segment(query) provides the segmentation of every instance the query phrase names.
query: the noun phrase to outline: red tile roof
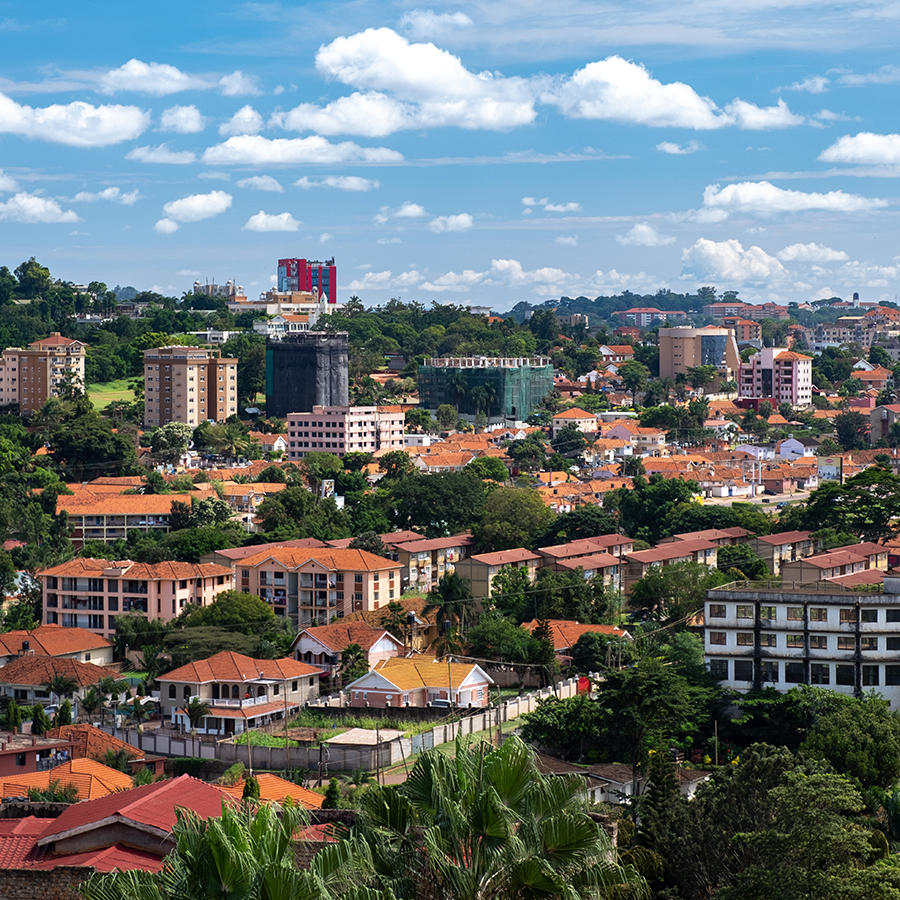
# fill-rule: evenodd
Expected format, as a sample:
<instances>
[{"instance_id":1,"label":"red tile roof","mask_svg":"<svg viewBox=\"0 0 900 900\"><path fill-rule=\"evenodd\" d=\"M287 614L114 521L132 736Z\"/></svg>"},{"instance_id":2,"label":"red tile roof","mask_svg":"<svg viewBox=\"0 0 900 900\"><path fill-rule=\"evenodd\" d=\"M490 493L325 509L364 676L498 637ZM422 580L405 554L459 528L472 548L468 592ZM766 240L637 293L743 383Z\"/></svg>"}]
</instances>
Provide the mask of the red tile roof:
<instances>
[{"instance_id":1,"label":"red tile roof","mask_svg":"<svg viewBox=\"0 0 900 900\"><path fill-rule=\"evenodd\" d=\"M31 631L10 631L0 635L0 655L16 655L21 651L23 641L27 641L36 656L57 656L110 647L110 641L88 630L79 628L64 628L58 625L42 625Z\"/></svg>"},{"instance_id":2,"label":"red tile roof","mask_svg":"<svg viewBox=\"0 0 900 900\"><path fill-rule=\"evenodd\" d=\"M50 682L54 676L59 675L73 679L79 687L95 684L110 672L106 668L89 663L83 663L75 659L41 656L25 656L12 660L0 669L0 684L11 685L44 685Z\"/></svg>"},{"instance_id":3,"label":"red tile roof","mask_svg":"<svg viewBox=\"0 0 900 900\"><path fill-rule=\"evenodd\" d=\"M321 674L322 669L288 658L273 660L256 659L230 651L223 651L206 659L193 662L172 671L160 677L160 681L172 681L198 684L216 681L228 681L245 682L257 679L261 671L264 678L283 680L298 677Z\"/></svg>"},{"instance_id":4,"label":"red tile roof","mask_svg":"<svg viewBox=\"0 0 900 900\"><path fill-rule=\"evenodd\" d=\"M127 577L133 580L178 580L215 577L221 575L232 576L232 568L210 563L199 564L169 561L152 564L141 563L128 560L113 561L88 558L78 558L62 564L39 572L40 576L71 577L101 577L110 570L120 570L108 577Z\"/></svg>"},{"instance_id":5,"label":"red tile roof","mask_svg":"<svg viewBox=\"0 0 900 900\"><path fill-rule=\"evenodd\" d=\"M627 632L617 626L582 624L576 621L560 620L548 620L548 624L551 630L555 651L560 652L571 648L584 633L596 633L619 637L628 637ZM539 620L534 619L528 622L521 626L532 634L539 625Z\"/></svg>"},{"instance_id":6,"label":"red tile roof","mask_svg":"<svg viewBox=\"0 0 900 900\"><path fill-rule=\"evenodd\" d=\"M364 650L368 650L380 639L385 635L402 648L402 642L381 628L375 628L362 622L338 622L327 625L303 628L298 638L305 633L336 653L339 653L350 644L356 643Z\"/></svg>"},{"instance_id":7,"label":"red tile roof","mask_svg":"<svg viewBox=\"0 0 900 900\"><path fill-rule=\"evenodd\" d=\"M470 558L488 566L500 566L517 562L523 562L541 559L539 555L523 548L507 550L475 555Z\"/></svg>"},{"instance_id":8,"label":"red tile roof","mask_svg":"<svg viewBox=\"0 0 900 900\"><path fill-rule=\"evenodd\" d=\"M74 759L90 759L97 760L105 756L108 749L117 752L123 750L133 759L143 758L143 752L121 740L87 723L57 727L47 732L45 736L49 738L58 738L72 742L71 755Z\"/></svg>"},{"instance_id":9,"label":"red tile roof","mask_svg":"<svg viewBox=\"0 0 900 900\"><path fill-rule=\"evenodd\" d=\"M320 794L286 780L271 773L261 773L256 776L260 789L260 800L264 802L276 802L281 803L288 797L309 809L321 808L324 801L324 796ZM216 785L217 788L226 794L238 799L242 798L245 781L242 780L233 785Z\"/></svg>"}]
</instances>

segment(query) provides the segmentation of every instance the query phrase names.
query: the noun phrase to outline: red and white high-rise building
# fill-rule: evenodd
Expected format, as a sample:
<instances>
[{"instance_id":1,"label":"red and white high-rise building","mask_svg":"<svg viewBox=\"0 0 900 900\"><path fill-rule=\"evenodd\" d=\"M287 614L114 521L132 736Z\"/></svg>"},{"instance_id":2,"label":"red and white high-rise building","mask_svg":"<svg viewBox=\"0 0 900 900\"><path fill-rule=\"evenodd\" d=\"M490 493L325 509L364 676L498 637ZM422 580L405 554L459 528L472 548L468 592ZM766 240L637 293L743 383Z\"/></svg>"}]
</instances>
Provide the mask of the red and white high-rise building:
<instances>
[{"instance_id":1,"label":"red and white high-rise building","mask_svg":"<svg viewBox=\"0 0 900 900\"><path fill-rule=\"evenodd\" d=\"M334 259L319 261L296 258L278 260L277 279L277 291L282 292L315 292L325 296L328 304L337 304L337 282L336 267Z\"/></svg>"}]
</instances>

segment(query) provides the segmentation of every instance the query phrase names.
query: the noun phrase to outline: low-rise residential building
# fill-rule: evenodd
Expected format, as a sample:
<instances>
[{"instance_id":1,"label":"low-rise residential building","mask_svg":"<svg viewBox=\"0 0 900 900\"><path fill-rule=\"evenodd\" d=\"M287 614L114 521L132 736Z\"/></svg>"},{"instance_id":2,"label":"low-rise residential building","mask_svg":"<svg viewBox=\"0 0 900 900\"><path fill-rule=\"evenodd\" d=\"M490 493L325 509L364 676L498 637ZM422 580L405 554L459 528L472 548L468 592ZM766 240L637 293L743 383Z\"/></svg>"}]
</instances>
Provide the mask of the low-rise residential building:
<instances>
[{"instance_id":1,"label":"low-rise residential building","mask_svg":"<svg viewBox=\"0 0 900 900\"><path fill-rule=\"evenodd\" d=\"M784 692L799 684L818 685L855 697L872 688L884 696L895 710L900 704L900 577L886 576L883 585L874 585L868 590L846 588L827 582L807 587L739 582L708 591L705 607L705 650L708 669L728 688L743 691L771 686Z\"/></svg>"},{"instance_id":2,"label":"low-rise residential building","mask_svg":"<svg viewBox=\"0 0 900 900\"><path fill-rule=\"evenodd\" d=\"M252 592L273 605L276 615L288 615L301 628L314 624L325 624L335 617L340 618L352 612L382 608L402 594L400 566L397 562L358 549L276 547L239 561L236 568L239 590Z\"/></svg>"},{"instance_id":3,"label":"low-rise residential building","mask_svg":"<svg viewBox=\"0 0 900 900\"><path fill-rule=\"evenodd\" d=\"M70 755L72 759L103 759L109 751L123 754L128 758L127 771L131 775L143 769L149 769L155 777L164 776L165 757L145 755L144 751L88 723L80 723L53 728L44 735L49 738L58 738L71 743Z\"/></svg>"},{"instance_id":4,"label":"low-rise residential building","mask_svg":"<svg viewBox=\"0 0 900 900\"><path fill-rule=\"evenodd\" d=\"M576 571L580 568L585 579L600 578L606 586L617 590L621 590L621 559L608 553L600 552L590 556L560 560L556 565L557 571Z\"/></svg>"},{"instance_id":5,"label":"low-rise residential building","mask_svg":"<svg viewBox=\"0 0 900 900\"><path fill-rule=\"evenodd\" d=\"M551 567L558 571L562 563L576 563L580 559L591 557L603 553L607 553L619 559L634 550L634 540L621 535L614 534L591 537L568 542L564 544L538 548L536 552L543 558L540 567Z\"/></svg>"},{"instance_id":6,"label":"low-rise residential building","mask_svg":"<svg viewBox=\"0 0 900 900\"><path fill-rule=\"evenodd\" d=\"M106 637L115 634L115 619L118 614L128 612L141 613L151 620L167 621L178 616L189 604L210 605L218 594L234 587L234 575L231 569L219 565L165 562L155 564L137 563L130 560L116 561L79 558L37 573L42 586L44 624L86 629Z\"/></svg>"},{"instance_id":7,"label":"low-rise residential building","mask_svg":"<svg viewBox=\"0 0 900 900\"><path fill-rule=\"evenodd\" d=\"M529 580L533 581L542 557L538 554L522 548L474 555L457 562L455 571L470 584L472 596L478 598L492 596L493 579L503 568L514 568L527 569Z\"/></svg>"},{"instance_id":8,"label":"low-rise residential building","mask_svg":"<svg viewBox=\"0 0 900 900\"><path fill-rule=\"evenodd\" d=\"M341 621L321 626L311 626L301 630L292 646L292 650L297 660L318 667L331 679L339 676L344 665L343 652L351 645L358 645L364 652L370 669L383 660L402 655L405 649L403 642L383 628L372 627L364 622Z\"/></svg>"},{"instance_id":9,"label":"low-rise residential building","mask_svg":"<svg viewBox=\"0 0 900 900\"><path fill-rule=\"evenodd\" d=\"M766 564L770 572L776 577L780 576L782 564L813 555L816 551L816 545L809 531L793 531L784 533L757 537L748 544L751 548Z\"/></svg>"},{"instance_id":10,"label":"low-rise residential building","mask_svg":"<svg viewBox=\"0 0 900 900\"><path fill-rule=\"evenodd\" d=\"M184 708L197 696L211 708L197 729L198 733L227 735L237 733L290 716L308 701L318 697L321 667L308 665L291 658L272 660L255 659L230 651L223 651L205 659L188 664L159 677L162 718L169 720L173 726L188 730L192 727Z\"/></svg>"},{"instance_id":11,"label":"low-rise residential building","mask_svg":"<svg viewBox=\"0 0 900 900\"><path fill-rule=\"evenodd\" d=\"M384 661L366 675L349 684L346 689L350 706L379 708L440 706L454 708L481 707L488 705L493 680L480 666L470 663L452 663L447 660L419 660L394 658Z\"/></svg>"},{"instance_id":12,"label":"low-rise residential building","mask_svg":"<svg viewBox=\"0 0 900 900\"><path fill-rule=\"evenodd\" d=\"M67 740L43 737L27 734L15 734L8 732L0 732L0 778L29 774L51 767L54 754L68 750L71 746Z\"/></svg>"},{"instance_id":13,"label":"low-rise residential building","mask_svg":"<svg viewBox=\"0 0 900 900\"><path fill-rule=\"evenodd\" d=\"M755 536L747 530L736 526L723 529L707 529L693 532L676 534L670 537L661 539L659 543L669 543L678 541L701 540L706 540L721 546L731 546L745 543Z\"/></svg>"},{"instance_id":14,"label":"low-rise residential building","mask_svg":"<svg viewBox=\"0 0 900 900\"><path fill-rule=\"evenodd\" d=\"M134 785L131 775L105 765L95 759L72 759L55 766L52 770L46 769L31 773L14 775L0 779L0 798L26 797L31 789L45 791L54 783L64 790L71 786L75 793L75 801L79 802L107 796L115 792L131 789Z\"/></svg>"},{"instance_id":15,"label":"low-rise residential building","mask_svg":"<svg viewBox=\"0 0 900 900\"><path fill-rule=\"evenodd\" d=\"M654 548L629 554L625 558L625 567L623 581L623 588L626 592L631 590L632 586L654 568L682 562L694 562L712 567L716 567L718 546L713 542L705 540L691 540L661 544Z\"/></svg>"},{"instance_id":16,"label":"low-rise residential building","mask_svg":"<svg viewBox=\"0 0 900 900\"><path fill-rule=\"evenodd\" d=\"M781 575L784 583L806 583L835 578L871 569L888 570L888 547L870 542L850 545L781 564Z\"/></svg>"},{"instance_id":17,"label":"low-rise residential building","mask_svg":"<svg viewBox=\"0 0 900 900\"><path fill-rule=\"evenodd\" d=\"M596 633L612 638L627 640L633 639L627 631L616 626L593 624L583 624L576 621L560 620L551 619L546 622L551 632L551 639L555 652L561 656L571 656L571 651L581 636L587 633ZM537 619L533 619L529 622L523 623L522 628L533 634L542 623Z\"/></svg>"},{"instance_id":18,"label":"low-rise residential building","mask_svg":"<svg viewBox=\"0 0 900 900\"><path fill-rule=\"evenodd\" d=\"M869 412L870 432L870 442L874 445L880 441L888 438L895 423L900 420L900 404L895 403L879 406Z\"/></svg>"},{"instance_id":19,"label":"low-rise residential building","mask_svg":"<svg viewBox=\"0 0 900 900\"><path fill-rule=\"evenodd\" d=\"M443 575L453 573L458 562L463 559L474 541L470 534L461 534L448 537L413 541L395 545L394 553L401 566L401 576L404 589L413 589L427 592L433 588Z\"/></svg>"},{"instance_id":20,"label":"low-rise residential building","mask_svg":"<svg viewBox=\"0 0 900 900\"><path fill-rule=\"evenodd\" d=\"M404 450L405 415L400 407L352 406L314 406L311 412L293 412L288 415L288 459L293 460L301 459L309 452L328 452L340 457L351 452L373 453L379 450Z\"/></svg>"},{"instance_id":21,"label":"low-rise residential building","mask_svg":"<svg viewBox=\"0 0 900 900\"><path fill-rule=\"evenodd\" d=\"M439 638L439 628L437 620L437 609L430 605L425 596L408 596L395 601L398 607L399 629L406 651L405 656L415 652L424 653ZM388 626L394 619L394 613L387 609L353 613L344 618L344 622L363 622L376 629Z\"/></svg>"},{"instance_id":22,"label":"low-rise residential building","mask_svg":"<svg viewBox=\"0 0 900 900\"><path fill-rule=\"evenodd\" d=\"M573 408L555 414L552 419L552 437L556 437L564 428L571 426L584 433L592 433L598 431L598 420L597 415L578 408Z\"/></svg>"},{"instance_id":23,"label":"low-rise residential building","mask_svg":"<svg viewBox=\"0 0 900 900\"><path fill-rule=\"evenodd\" d=\"M605 432L604 437L628 441L632 445L634 453L640 455L660 455L666 444L666 430L657 428L645 427L640 426L637 422L622 420Z\"/></svg>"},{"instance_id":24,"label":"low-rise residential building","mask_svg":"<svg viewBox=\"0 0 900 900\"><path fill-rule=\"evenodd\" d=\"M41 656L75 660L81 662L104 666L110 665L113 661L113 646L110 641L92 631L76 627L64 628L58 625L43 624L30 631L17 630L0 634L0 666L4 666L8 663L25 656Z\"/></svg>"},{"instance_id":25,"label":"low-rise residential building","mask_svg":"<svg viewBox=\"0 0 900 900\"><path fill-rule=\"evenodd\" d=\"M73 704L73 716L78 716L79 701L86 688L96 685L110 671L92 663L81 663L76 660L42 656L24 656L0 668L0 697L15 701L20 706L33 706L38 703L46 706L52 703L61 703L67 699ZM71 680L77 686L73 694L62 697L52 696L46 687L55 676L62 676Z\"/></svg>"}]
</instances>

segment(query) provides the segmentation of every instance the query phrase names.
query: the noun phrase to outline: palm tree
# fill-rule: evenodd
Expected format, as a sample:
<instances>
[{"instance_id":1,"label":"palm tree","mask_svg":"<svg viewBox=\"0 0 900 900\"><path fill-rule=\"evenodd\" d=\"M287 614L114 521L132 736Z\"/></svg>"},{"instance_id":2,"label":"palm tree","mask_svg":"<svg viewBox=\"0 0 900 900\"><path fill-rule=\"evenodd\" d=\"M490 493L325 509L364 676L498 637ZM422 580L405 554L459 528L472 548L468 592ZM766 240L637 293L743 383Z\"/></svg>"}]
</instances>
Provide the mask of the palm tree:
<instances>
[{"instance_id":1,"label":"palm tree","mask_svg":"<svg viewBox=\"0 0 900 900\"><path fill-rule=\"evenodd\" d=\"M105 720L105 707L107 703L128 689L128 685L125 681L118 679L111 675L102 676L98 684L98 691L101 696L101 703L100 707L101 717L101 725Z\"/></svg>"},{"instance_id":2,"label":"palm tree","mask_svg":"<svg viewBox=\"0 0 900 900\"><path fill-rule=\"evenodd\" d=\"M360 800L361 814L357 821L360 838L368 843L379 882L399 897L440 897L449 900L506 900L510 898L565 898L569 900L617 895L643 899L650 895L646 882L631 866L620 865L613 845L601 826L583 808L584 779L579 775L545 776L537 772L531 750L519 739L511 735L498 750L457 742L454 760L435 750L422 754L403 786L370 786Z\"/></svg>"},{"instance_id":3,"label":"palm tree","mask_svg":"<svg viewBox=\"0 0 900 900\"><path fill-rule=\"evenodd\" d=\"M50 681L44 685L45 689L51 696L51 700L55 695L57 706L61 703L63 699L74 692L78 689L78 684L76 680L70 676L62 674L54 674Z\"/></svg>"},{"instance_id":4,"label":"palm tree","mask_svg":"<svg viewBox=\"0 0 900 900\"><path fill-rule=\"evenodd\" d=\"M211 705L203 700L198 696L193 696L188 703L182 707L189 722L192 730L199 729L204 718L209 715L212 710Z\"/></svg>"},{"instance_id":5,"label":"palm tree","mask_svg":"<svg viewBox=\"0 0 900 900\"><path fill-rule=\"evenodd\" d=\"M464 603L471 597L471 587L469 582L461 577L455 571L442 575L436 586L431 589L426 598L427 603L423 610L423 616L427 617L435 612L438 628L443 631L448 627L457 627L464 619Z\"/></svg>"},{"instance_id":6,"label":"palm tree","mask_svg":"<svg viewBox=\"0 0 900 900\"><path fill-rule=\"evenodd\" d=\"M143 721L151 716L154 709L152 701L143 701L136 697L130 704L126 706L128 718L135 725L140 733Z\"/></svg>"},{"instance_id":7,"label":"palm tree","mask_svg":"<svg viewBox=\"0 0 900 900\"><path fill-rule=\"evenodd\" d=\"M449 381L449 387L451 395L455 399L455 404L458 408L468 392L468 381L464 372L455 372L451 377Z\"/></svg>"},{"instance_id":8,"label":"palm tree","mask_svg":"<svg viewBox=\"0 0 900 900\"><path fill-rule=\"evenodd\" d=\"M358 643L351 643L342 650L340 656L341 660L339 672L339 676L342 684L349 683L366 674L369 670L368 654Z\"/></svg>"},{"instance_id":9,"label":"palm tree","mask_svg":"<svg viewBox=\"0 0 900 900\"><path fill-rule=\"evenodd\" d=\"M294 835L308 825L308 814L301 806L287 804L280 810L268 804L257 807L250 804L223 804L221 816L203 820L191 811L179 809L173 832L176 848L167 856L161 872L135 870L94 875L78 888L85 900L212 900L217 897L241 900L394 900L391 894L363 886L371 880L372 864L368 847L353 836L328 845L314 856L306 869L299 868L295 861Z\"/></svg>"},{"instance_id":10,"label":"palm tree","mask_svg":"<svg viewBox=\"0 0 900 900\"><path fill-rule=\"evenodd\" d=\"M123 747L117 750L108 747L101 762L108 767L123 772L127 772L132 757L128 750Z\"/></svg>"},{"instance_id":11,"label":"palm tree","mask_svg":"<svg viewBox=\"0 0 900 900\"><path fill-rule=\"evenodd\" d=\"M101 709L104 699L95 687L91 686L86 690L82 696L79 704L80 710L89 717L99 709Z\"/></svg>"}]
</instances>

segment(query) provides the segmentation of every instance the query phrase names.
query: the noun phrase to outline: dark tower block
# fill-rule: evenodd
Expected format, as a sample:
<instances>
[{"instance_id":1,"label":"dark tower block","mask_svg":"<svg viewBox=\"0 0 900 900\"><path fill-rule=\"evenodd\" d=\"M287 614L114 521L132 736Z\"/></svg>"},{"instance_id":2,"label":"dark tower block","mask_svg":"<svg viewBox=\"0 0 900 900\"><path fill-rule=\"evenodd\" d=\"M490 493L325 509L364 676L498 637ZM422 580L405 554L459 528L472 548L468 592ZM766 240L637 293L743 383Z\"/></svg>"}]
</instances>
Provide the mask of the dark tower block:
<instances>
[{"instance_id":1,"label":"dark tower block","mask_svg":"<svg viewBox=\"0 0 900 900\"><path fill-rule=\"evenodd\" d=\"M349 402L348 385L348 333L305 332L287 336L280 340L267 340L266 357L266 415L282 418L293 412L311 412L314 406L347 406Z\"/></svg>"}]
</instances>

